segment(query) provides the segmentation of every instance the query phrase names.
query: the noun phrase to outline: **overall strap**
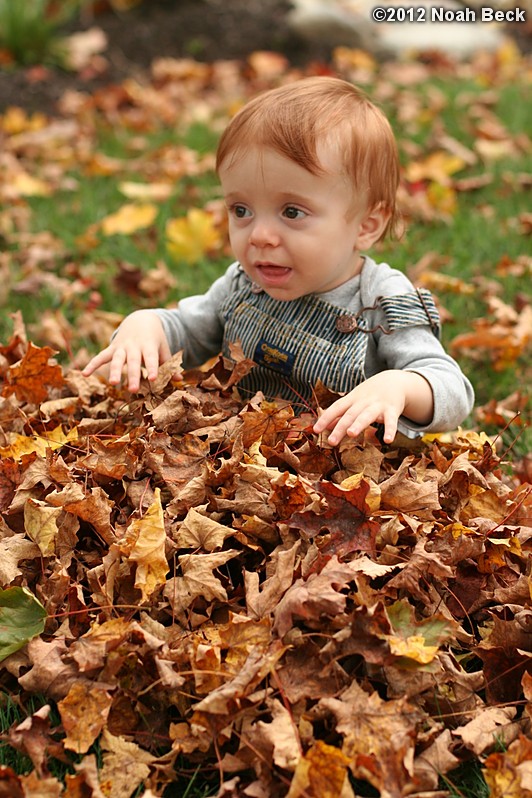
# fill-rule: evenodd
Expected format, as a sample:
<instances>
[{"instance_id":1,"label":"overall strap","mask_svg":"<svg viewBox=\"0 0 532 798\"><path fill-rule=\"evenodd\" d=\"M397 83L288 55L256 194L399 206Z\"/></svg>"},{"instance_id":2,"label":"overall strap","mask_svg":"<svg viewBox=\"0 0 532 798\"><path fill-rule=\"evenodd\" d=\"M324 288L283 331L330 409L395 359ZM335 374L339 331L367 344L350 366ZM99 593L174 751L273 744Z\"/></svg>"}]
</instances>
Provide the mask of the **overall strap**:
<instances>
[{"instance_id":1,"label":"overall strap","mask_svg":"<svg viewBox=\"0 0 532 798\"><path fill-rule=\"evenodd\" d=\"M382 307L385 313L388 331L391 332L409 326L422 326L429 325L434 335L439 339L440 333L440 317L431 294L427 289L416 289L415 291L395 296L381 297L377 299L378 304Z\"/></svg>"}]
</instances>

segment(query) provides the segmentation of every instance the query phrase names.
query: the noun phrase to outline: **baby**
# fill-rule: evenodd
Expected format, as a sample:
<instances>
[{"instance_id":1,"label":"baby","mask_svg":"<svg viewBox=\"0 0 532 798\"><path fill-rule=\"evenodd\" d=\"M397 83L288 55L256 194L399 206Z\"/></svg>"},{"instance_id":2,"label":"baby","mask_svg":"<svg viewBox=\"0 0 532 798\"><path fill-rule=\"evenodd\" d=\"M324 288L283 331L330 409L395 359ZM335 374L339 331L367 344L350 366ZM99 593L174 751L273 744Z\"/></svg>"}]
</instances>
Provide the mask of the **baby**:
<instances>
[{"instance_id":1,"label":"baby","mask_svg":"<svg viewBox=\"0 0 532 798\"><path fill-rule=\"evenodd\" d=\"M181 349L185 368L196 366L221 352L230 358L230 345L237 342L256 365L238 385L243 398L259 390L269 398L281 397L295 404L312 403L316 381L343 395L318 415L313 431L329 430L329 443L336 446L345 436L356 437L371 424L383 424L385 443L393 442L397 429L412 438L426 431L454 429L471 411L475 397L470 383L440 343L438 314L428 290L416 290L404 274L364 254L397 224L396 194L399 177L398 151L391 127L382 112L354 85L336 78L318 77L299 80L261 94L239 110L220 138L216 163L228 214L230 243L236 260L204 295L183 298L176 309L136 310L121 323L109 346L93 358L83 371L86 376L109 363L109 382L118 385L126 368L129 391L138 391L143 365L149 380L155 380L159 365Z\"/></svg>"}]
</instances>

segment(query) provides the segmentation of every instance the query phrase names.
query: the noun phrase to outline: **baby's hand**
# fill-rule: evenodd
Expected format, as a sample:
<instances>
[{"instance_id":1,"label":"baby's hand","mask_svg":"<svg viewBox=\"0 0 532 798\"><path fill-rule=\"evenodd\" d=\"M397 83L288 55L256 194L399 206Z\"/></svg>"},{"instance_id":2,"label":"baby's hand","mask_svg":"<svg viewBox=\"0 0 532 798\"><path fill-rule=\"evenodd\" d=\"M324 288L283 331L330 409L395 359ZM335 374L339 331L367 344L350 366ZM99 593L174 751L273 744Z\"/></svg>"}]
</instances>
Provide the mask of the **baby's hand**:
<instances>
[{"instance_id":1,"label":"baby's hand","mask_svg":"<svg viewBox=\"0 0 532 798\"><path fill-rule=\"evenodd\" d=\"M109 364L109 382L114 385L119 384L122 378L122 373L125 366L128 380L128 389L133 392L139 390L142 364L146 367L148 380L154 380L157 376L159 365L169 359L171 354L161 321L157 314L150 310L140 310L131 314L123 321L109 346L92 358L82 372L84 376L89 376L97 369L104 365Z\"/></svg>"},{"instance_id":2,"label":"baby's hand","mask_svg":"<svg viewBox=\"0 0 532 798\"><path fill-rule=\"evenodd\" d=\"M332 430L327 441L334 446L340 443L344 436L357 437L365 428L374 423L382 423L384 427L384 441L389 444L394 440L399 416L404 415L419 424L428 423L433 415L433 396L429 383L419 373L397 370L387 370L369 378L344 396L339 399L323 412L314 426L314 432L319 433L327 429Z\"/></svg>"}]
</instances>

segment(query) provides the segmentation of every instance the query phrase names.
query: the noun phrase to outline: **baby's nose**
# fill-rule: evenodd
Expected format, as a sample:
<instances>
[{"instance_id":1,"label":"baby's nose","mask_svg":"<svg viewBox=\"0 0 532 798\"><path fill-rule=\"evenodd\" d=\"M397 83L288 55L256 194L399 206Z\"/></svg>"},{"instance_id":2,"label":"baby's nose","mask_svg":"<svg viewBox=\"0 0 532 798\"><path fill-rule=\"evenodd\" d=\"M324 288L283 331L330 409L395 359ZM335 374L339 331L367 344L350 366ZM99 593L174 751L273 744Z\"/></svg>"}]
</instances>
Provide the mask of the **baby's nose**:
<instances>
[{"instance_id":1,"label":"baby's nose","mask_svg":"<svg viewBox=\"0 0 532 798\"><path fill-rule=\"evenodd\" d=\"M250 232L250 243L255 246L259 247L268 246L273 246L277 245L279 241L279 237L274 224L265 220L258 220L253 226Z\"/></svg>"}]
</instances>

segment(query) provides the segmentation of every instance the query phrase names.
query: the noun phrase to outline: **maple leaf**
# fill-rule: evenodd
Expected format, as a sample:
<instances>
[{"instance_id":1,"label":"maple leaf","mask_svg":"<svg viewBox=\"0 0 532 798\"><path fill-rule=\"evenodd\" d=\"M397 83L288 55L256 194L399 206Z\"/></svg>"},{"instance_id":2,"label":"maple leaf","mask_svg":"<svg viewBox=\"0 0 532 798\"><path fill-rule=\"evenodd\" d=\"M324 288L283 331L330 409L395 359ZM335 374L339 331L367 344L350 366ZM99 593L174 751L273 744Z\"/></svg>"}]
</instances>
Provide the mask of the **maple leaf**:
<instances>
[{"instance_id":1,"label":"maple leaf","mask_svg":"<svg viewBox=\"0 0 532 798\"><path fill-rule=\"evenodd\" d=\"M130 181L125 181L118 184L118 188L128 199L137 200L144 200L163 201L168 199L175 191L175 187L172 183L164 182L141 183Z\"/></svg>"},{"instance_id":2,"label":"maple leaf","mask_svg":"<svg viewBox=\"0 0 532 798\"><path fill-rule=\"evenodd\" d=\"M25 529L29 537L38 545L43 557L47 557L53 555L55 551L55 543L58 532L58 520L63 511L62 508L49 507L45 502L30 498L26 502L24 508L24 515Z\"/></svg>"},{"instance_id":3,"label":"maple leaf","mask_svg":"<svg viewBox=\"0 0 532 798\"><path fill-rule=\"evenodd\" d=\"M77 440L77 430L75 427L66 434L63 431L61 423L55 429L44 431L37 435L29 436L16 434L12 434L7 438L11 441L8 446L0 447L0 454L4 457L20 461L27 455L35 453L45 458L48 449L54 450L60 449L67 443L72 442Z\"/></svg>"},{"instance_id":4,"label":"maple leaf","mask_svg":"<svg viewBox=\"0 0 532 798\"><path fill-rule=\"evenodd\" d=\"M105 726L112 702L112 697L105 686L82 681L78 681L73 683L64 699L60 700L57 705L66 734L64 742L64 747L78 753L86 753Z\"/></svg>"},{"instance_id":5,"label":"maple leaf","mask_svg":"<svg viewBox=\"0 0 532 798\"><path fill-rule=\"evenodd\" d=\"M218 578L214 576L213 570L217 568L240 553L236 550L229 550L210 554L197 554L182 555L177 559L183 573L183 577L173 577L167 581L164 590L164 594L170 602L175 612L180 615L199 597L207 601L217 600L223 602L228 600L227 592Z\"/></svg>"},{"instance_id":6,"label":"maple leaf","mask_svg":"<svg viewBox=\"0 0 532 798\"><path fill-rule=\"evenodd\" d=\"M424 160L418 161L411 161L406 168L405 175L409 182L415 183L421 180L430 180L437 184L448 185L450 181L450 176L456 172L464 168L465 162L461 157L441 151L437 151L427 156Z\"/></svg>"},{"instance_id":7,"label":"maple leaf","mask_svg":"<svg viewBox=\"0 0 532 798\"><path fill-rule=\"evenodd\" d=\"M387 638L391 653L401 659L418 663L423 666L433 661L443 643L453 638L458 625L442 616L435 615L419 622L415 621L413 607L404 601L398 601L388 607L386 611L392 626L392 633Z\"/></svg>"},{"instance_id":8,"label":"maple leaf","mask_svg":"<svg viewBox=\"0 0 532 798\"><path fill-rule=\"evenodd\" d=\"M113 798L129 798L139 785L146 781L150 773L150 764L155 760L154 756L135 743L114 735L112 735L105 727L99 740L103 753L103 763L100 773L100 781L102 785L112 785ZM147 796L147 790L143 794Z\"/></svg>"},{"instance_id":9,"label":"maple leaf","mask_svg":"<svg viewBox=\"0 0 532 798\"><path fill-rule=\"evenodd\" d=\"M324 698L317 705L329 711L335 716L337 732L343 736L342 752L349 762L349 767L355 777L364 778L380 791L381 798L400 798L405 792L412 775L412 755L417 723L422 719L419 711L404 699L397 701L383 701L375 691L370 696L354 681L342 694L340 698Z\"/></svg>"},{"instance_id":10,"label":"maple leaf","mask_svg":"<svg viewBox=\"0 0 532 798\"><path fill-rule=\"evenodd\" d=\"M168 220L166 227L167 245L169 253L177 260L192 264L200 260L203 256L219 247L222 243L220 235L216 228L212 214L201 209L191 207L185 217Z\"/></svg>"},{"instance_id":11,"label":"maple leaf","mask_svg":"<svg viewBox=\"0 0 532 798\"><path fill-rule=\"evenodd\" d=\"M17 750L29 756L38 775L42 777L46 770L45 762L48 750L55 748L50 732L50 722L49 718L51 707L46 704L23 721L9 730L7 736L9 743Z\"/></svg>"},{"instance_id":12,"label":"maple leaf","mask_svg":"<svg viewBox=\"0 0 532 798\"><path fill-rule=\"evenodd\" d=\"M61 388L64 384L62 369L58 364L49 364L49 358L57 352L48 347L39 348L29 342L27 350L20 363L10 367L7 373L7 380L2 391L2 395L7 397L13 394L21 401L38 404L48 397L50 388Z\"/></svg>"},{"instance_id":13,"label":"maple leaf","mask_svg":"<svg viewBox=\"0 0 532 798\"><path fill-rule=\"evenodd\" d=\"M348 585L354 578L353 572L349 565L340 563L334 555L325 565L320 574L312 573L306 580L298 579L286 592L276 608L274 628L281 638L289 631L295 618L316 623L325 615L330 616L335 616L342 613L345 609L347 596L340 591Z\"/></svg>"},{"instance_id":14,"label":"maple leaf","mask_svg":"<svg viewBox=\"0 0 532 798\"><path fill-rule=\"evenodd\" d=\"M99 487L92 488L87 494L79 483L72 482L68 484L60 491L54 491L48 494L46 498L48 503L54 506L63 508L66 512L71 513L92 525L102 539L109 543L114 542L115 536L111 528L110 519L112 503L106 493Z\"/></svg>"},{"instance_id":15,"label":"maple leaf","mask_svg":"<svg viewBox=\"0 0 532 798\"><path fill-rule=\"evenodd\" d=\"M369 509L365 499L370 491L370 483L365 480L361 480L355 488L345 489L330 482L323 481L319 485L319 490L326 500L327 509L318 513L311 510L296 513L286 520L293 527L299 529L312 539L324 532L329 532L319 543L321 554L331 554L342 557L356 551L374 552L379 525L367 517Z\"/></svg>"},{"instance_id":16,"label":"maple leaf","mask_svg":"<svg viewBox=\"0 0 532 798\"><path fill-rule=\"evenodd\" d=\"M165 554L166 538L160 488L156 488L153 502L143 516L132 521L127 530L125 538L121 545L122 552L126 554L129 560L137 563L135 585L142 592L142 602L148 600L156 588L164 584L166 575L170 568Z\"/></svg>"},{"instance_id":17,"label":"maple leaf","mask_svg":"<svg viewBox=\"0 0 532 798\"><path fill-rule=\"evenodd\" d=\"M293 771L301 755L301 743L291 714L283 704L277 699L273 699L266 702L267 708L271 714L271 721L267 722L260 720L254 725L250 740L253 750L268 751L268 758L279 767Z\"/></svg>"},{"instance_id":18,"label":"maple leaf","mask_svg":"<svg viewBox=\"0 0 532 798\"><path fill-rule=\"evenodd\" d=\"M339 749L325 743L318 739L307 752L299 760L286 798L347 798L354 795L349 788L347 771L348 759Z\"/></svg>"},{"instance_id":19,"label":"maple leaf","mask_svg":"<svg viewBox=\"0 0 532 798\"><path fill-rule=\"evenodd\" d=\"M22 571L18 565L24 560L30 560L35 558L40 550L36 544L29 540L22 534L14 534L0 539L0 585L9 585L22 575Z\"/></svg>"},{"instance_id":20,"label":"maple leaf","mask_svg":"<svg viewBox=\"0 0 532 798\"><path fill-rule=\"evenodd\" d=\"M489 787L492 798L523 798L532 791L532 741L521 734L518 739L511 744L506 752L492 753L484 761L483 775Z\"/></svg>"},{"instance_id":21,"label":"maple leaf","mask_svg":"<svg viewBox=\"0 0 532 798\"><path fill-rule=\"evenodd\" d=\"M190 508L186 516L174 538L176 545L180 548L185 548L202 549L209 552L213 552L216 548L221 548L226 538L235 535L234 530L206 516L201 514L193 508Z\"/></svg>"},{"instance_id":22,"label":"maple leaf","mask_svg":"<svg viewBox=\"0 0 532 798\"><path fill-rule=\"evenodd\" d=\"M414 455L405 458L396 471L387 479L380 483L381 499L382 506L392 508L407 513L415 513L422 517L432 517L434 511L441 509L438 488L438 475L431 471L416 467Z\"/></svg>"}]
</instances>

